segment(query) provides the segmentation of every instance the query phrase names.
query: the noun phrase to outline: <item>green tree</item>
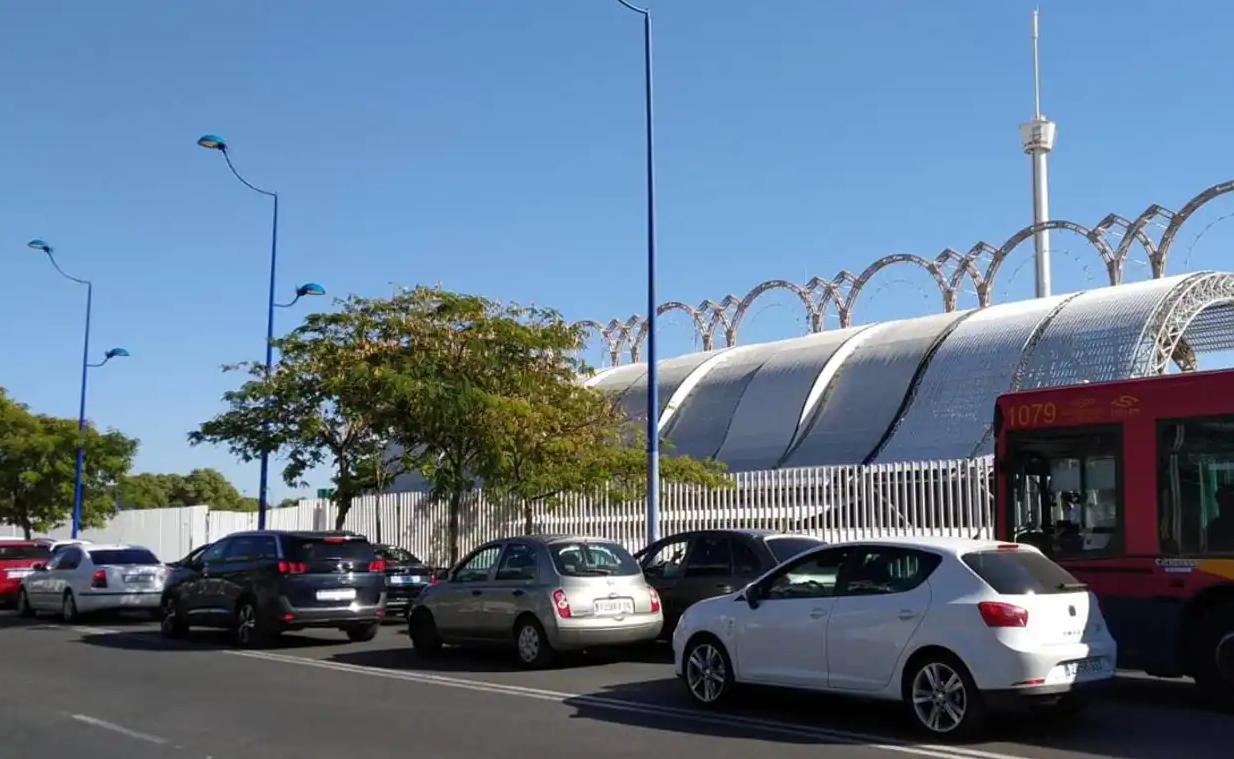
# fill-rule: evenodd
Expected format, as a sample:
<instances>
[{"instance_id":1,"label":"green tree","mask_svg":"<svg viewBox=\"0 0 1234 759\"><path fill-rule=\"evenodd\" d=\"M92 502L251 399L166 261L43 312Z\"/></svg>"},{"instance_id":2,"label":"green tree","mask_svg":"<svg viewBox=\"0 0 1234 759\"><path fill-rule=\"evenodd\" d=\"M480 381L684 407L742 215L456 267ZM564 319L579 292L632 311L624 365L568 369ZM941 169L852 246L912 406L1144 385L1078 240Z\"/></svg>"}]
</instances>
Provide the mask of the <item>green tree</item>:
<instances>
[{"instance_id":1,"label":"green tree","mask_svg":"<svg viewBox=\"0 0 1234 759\"><path fill-rule=\"evenodd\" d=\"M188 475L143 473L129 476L123 479L119 486L118 496L122 508L139 509L206 505L218 510L241 511L256 511L256 499L244 497L221 472L212 468L200 468L191 471Z\"/></svg>"},{"instance_id":2,"label":"green tree","mask_svg":"<svg viewBox=\"0 0 1234 759\"><path fill-rule=\"evenodd\" d=\"M304 475L312 468L325 464L332 468L337 510L335 528L341 530L354 498L372 488L372 472L383 462L386 443L372 423L373 375L365 359L375 335L366 311L352 307L363 300L353 299L344 302L342 312L310 314L299 328L274 343L280 359L268 377L263 364L252 362L224 367L225 371L243 371L248 378L239 389L224 394L228 409L189 434L189 442L222 444L243 461L254 461L265 452L285 458L283 480L291 487L305 487Z\"/></svg>"},{"instance_id":3,"label":"green tree","mask_svg":"<svg viewBox=\"0 0 1234 759\"><path fill-rule=\"evenodd\" d=\"M0 389L0 522L20 527L26 537L61 526L71 518L74 493L76 448L84 438L85 454L83 476L82 526L101 527L113 512L116 488L131 466L139 442L116 431L101 433L91 424L87 425L83 438L79 437L76 420L32 413L25 405L15 402Z\"/></svg>"}]
</instances>

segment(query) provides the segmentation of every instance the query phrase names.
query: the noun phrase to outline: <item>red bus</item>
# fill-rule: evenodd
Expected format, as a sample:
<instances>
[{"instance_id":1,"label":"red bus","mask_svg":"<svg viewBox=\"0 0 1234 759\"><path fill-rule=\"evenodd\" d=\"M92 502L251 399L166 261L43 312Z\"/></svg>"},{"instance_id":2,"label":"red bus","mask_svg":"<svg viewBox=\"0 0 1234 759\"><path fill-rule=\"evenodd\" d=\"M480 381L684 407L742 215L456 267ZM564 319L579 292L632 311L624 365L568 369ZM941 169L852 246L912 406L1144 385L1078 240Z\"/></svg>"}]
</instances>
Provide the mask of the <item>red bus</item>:
<instances>
[{"instance_id":1,"label":"red bus","mask_svg":"<svg viewBox=\"0 0 1234 759\"><path fill-rule=\"evenodd\" d=\"M1234 369L1014 392L998 398L994 419L996 470L996 529L1000 539L1034 543L1093 589L1119 647L1119 666L1165 677L1193 676L1199 685L1224 698L1234 697Z\"/></svg>"}]
</instances>

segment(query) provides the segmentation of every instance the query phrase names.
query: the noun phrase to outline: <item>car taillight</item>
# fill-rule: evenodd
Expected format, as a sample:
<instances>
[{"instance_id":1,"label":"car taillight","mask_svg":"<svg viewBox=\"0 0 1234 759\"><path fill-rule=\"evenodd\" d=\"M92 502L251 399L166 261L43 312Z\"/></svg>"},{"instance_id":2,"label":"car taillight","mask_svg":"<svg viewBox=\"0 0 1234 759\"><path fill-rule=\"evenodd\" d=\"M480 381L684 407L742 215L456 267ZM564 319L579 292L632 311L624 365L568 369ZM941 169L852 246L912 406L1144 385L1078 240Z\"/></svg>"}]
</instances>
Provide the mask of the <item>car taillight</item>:
<instances>
[{"instance_id":1,"label":"car taillight","mask_svg":"<svg viewBox=\"0 0 1234 759\"><path fill-rule=\"evenodd\" d=\"M1003 551L1012 551L1020 549L1020 544L1011 543L998 544L996 550Z\"/></svg>"},{"instance_id":2,"label":"car taillight","mask_svg":"<svg viewBox=\"0 0 1234 759\"><path fill-rule=\"evenodd\" d=\"M292 562L280 560L277 565L279 574L299 574L306 573L307 569L306 563L302 562Z\"/></svg>"},{"instance_id":3,"label":"car taillight","mask_svg":"<svg viewBox=\"0 0 1234 759\"><path fill-rule=\"evenodd\" d=\"M653 613L660 612L661 608L661 600L659 595L655 588L649 588L650 602L651 612Z\"/></svg>"},{"instance_id":4,"label":"car taillight","mask_svg":"<svg viewBox=\"0 0 1234 759\"><path fill-rule=\"evenodd\" d=\"M563 618L567 618L571 617L571 609L565 591L558 589L553 591L551 595L554 606L559 617Z\"/></svg>"},{"instance_id":5,"label":"car taillight","mask_svg":"<svg viewBox=\"0 0 1234 759\"><path fill-rule=\"evenodd\" d=\"M976 605L981 616L986 625L993 628L1026 627L1028 623L1029 614L1026 609L1011 604L999 602L980 602Z\"/></svg>"},{"instance_id":6,"label":"car taillight","mask_svg":"<svg viewBox=\"0 0 1234 759\"><path fill-rule=\"evenodd\" d=\"M384 572L385 568L385 564L384 560L376 559L378 560L371 561L368 565L368 571L373 572Z\"/></svg>"},{"instance_id":7,"label":"car taillight","mask_svg":"<svg viewBox=\"0 0 1234 759\"><path fill-rule=\"evenodd\" d=\"M430 574L429 584L434 585L438 583L438 577L436 573Z\"/></svg>"},{"instance_id":8,"label":"car taillight","mask_svg":"<svg viewBox=\"0 0 1234 759\"><path fill-rule=\"evenodd\" d=\"M90 588L107 588L107 576L105 570L100 569L93 572Z\"/></svg>"}]
</instances>

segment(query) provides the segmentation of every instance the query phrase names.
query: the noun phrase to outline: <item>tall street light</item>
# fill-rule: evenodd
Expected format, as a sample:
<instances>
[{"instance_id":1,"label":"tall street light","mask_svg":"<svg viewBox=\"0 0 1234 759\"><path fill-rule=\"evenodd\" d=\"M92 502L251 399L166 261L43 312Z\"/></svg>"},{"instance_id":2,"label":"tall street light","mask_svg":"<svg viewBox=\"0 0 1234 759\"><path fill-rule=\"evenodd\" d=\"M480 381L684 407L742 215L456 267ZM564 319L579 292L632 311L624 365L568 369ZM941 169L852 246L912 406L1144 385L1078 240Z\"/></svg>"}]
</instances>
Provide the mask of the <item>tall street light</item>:
<instances>
[{"instance_id":1,"label":"tall street light","mask_svg":"<svg viewBox=\"0 0 1234 759\"><path fill-rule=\"evenodd\" d=\"M646 194L647 208L647 261L648 273L647 296L647 346L646 351L648 366L647 406L648 412L646 427L647 447L647 505L646 522L647 542L654 542L660 538L659 487L659 435L658 430L659 406L656 326L658 301L656 287L655 188L653 124L653 82L651 16L649 9L638 7L625 0L616 0L625 7L643 17L645 111Z\"/></svg>"},{"instance_id":2,"label":"tall street light","mask_svg":"<svg viewBox=\"0 0 1234 759\"><path fill-rule=\"evenodd\" d=\"M71 276L60 267L54 256L54 249L46 242L40 239L34 239L27 243L29 248L43 252L57 272L66 279L86 286L87 293L79 404L78 435L76 453L71 536L77 538L80 530L82 514L83 490L83 478L85 451L86 406L89 368L101 367L113 358L129 357L128 351L122 348L114 348L106 352L101 362L89 363L93 284L89 281Z\"/></svg>"},{"instance_id":3,"label":"tall street light","mask_svg":"<svg viewBox=\"0 0 1234 759\"><path fill-rule=\"evenodd\" d=\"M218 135L208 134L200 137L196 143L201 147L220 152L233 175L248 189L272 199L273 204L269 283L267 309L265 366L267 377L272 371L275 309L290 306L306 295L324 295L325 291L320 285L309 283L297 289L295 299L285 304L276 303L278 224L279 198L277 193L261 189L248 181L237 171L230 157L226 141ZM258 529L265 529L268 500L269 452L263 450L260 461L260 473L258 519Z\"/></svg>"}]
</instances>

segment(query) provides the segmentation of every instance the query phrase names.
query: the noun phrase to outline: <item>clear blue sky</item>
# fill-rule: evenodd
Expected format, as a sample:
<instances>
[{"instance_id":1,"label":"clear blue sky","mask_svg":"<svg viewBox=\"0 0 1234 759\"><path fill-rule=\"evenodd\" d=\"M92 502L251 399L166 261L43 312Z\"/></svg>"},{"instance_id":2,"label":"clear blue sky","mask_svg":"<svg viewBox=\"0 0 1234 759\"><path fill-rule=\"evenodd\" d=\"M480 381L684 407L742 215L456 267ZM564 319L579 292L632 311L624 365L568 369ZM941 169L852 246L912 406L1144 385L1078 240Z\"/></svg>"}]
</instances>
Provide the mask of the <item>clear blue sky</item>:
<instances>
[{"instance_id":1,"label":"clear blue sky","mask_svg":"<svg viewBox=\"0 0 1234 759\"><path fill-rule=\"evenodd\" d=\"M188 447L185 432L220 409L219 395L233 382L217 366L262 355L270 207L231 178L220 156L194 146L201 132L224 135L242 172L282 196L280 289L315 280L334 293L387 294L392 284L422 283L556 306L571 317L605 320L644 310L641 28L639 18L610 0L371 0L361 3L126 0L118 3L10 2L0 26L0 314L1 384L40 411L75 416L84 294L23 245L32 236L53 242L67 271L96 281L94 353L123 344L133 355L91 375L90 417L142 439L138 469L168 472L213 465L255 496L257 466L235 464L223 450ZM655 14L661 296L691 302L744 292L761 279L828 276L893 251L929 255L985 239L997 244L1030 220L1028 164L1016 128L1031 116L1029 3L1015 1L651 0ZM1229 29L1234 28L1234 4L1199 0L1163 7L1145 0L1048 0L1042 3L1044 112L1060 125L1052 166L1052 216L1093 224L1111 210L1132 218L1153 201L1176 209L1200 189L1230 177ZM919 314L939 307L925 274L902 268L877 279L858 310L862 321ZM1195 234L1233 206L1218 200L1183 230L1171 271L1187 268L1228 268L1230 233L1220 224L1193 246ZM1056 291L1103 283L1101 266L1085 241L1062 232L1054 236ZM782 296L743 325L744 343L798 334L804 321ZM1031 293L1029 245L1005 269L998 300ZM686 321L677 314L662 322L669 355L693 347ZM1145 266L1130 264L1128 279L1145 277ZM280 327L294 327L295 313L282 312Z\"/></svg>"}]
</instances>

